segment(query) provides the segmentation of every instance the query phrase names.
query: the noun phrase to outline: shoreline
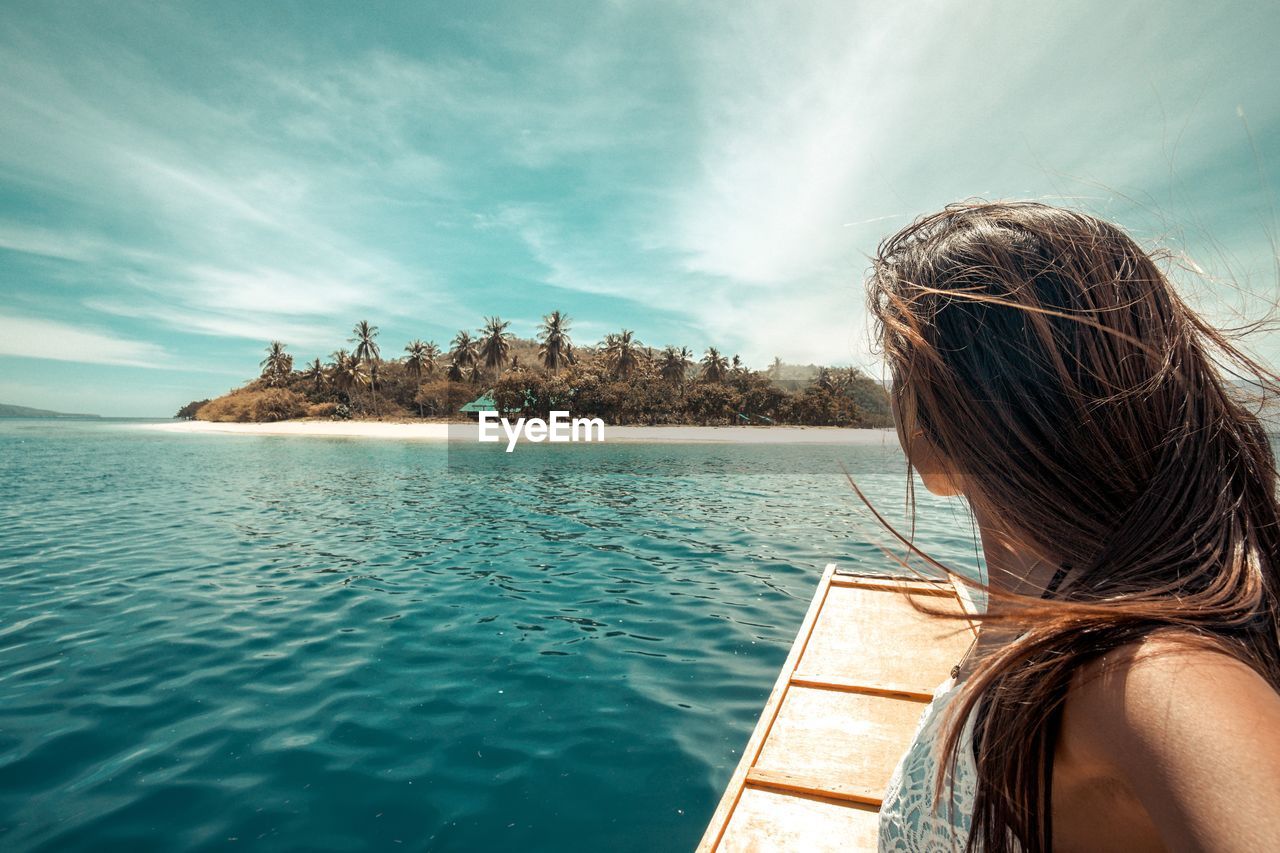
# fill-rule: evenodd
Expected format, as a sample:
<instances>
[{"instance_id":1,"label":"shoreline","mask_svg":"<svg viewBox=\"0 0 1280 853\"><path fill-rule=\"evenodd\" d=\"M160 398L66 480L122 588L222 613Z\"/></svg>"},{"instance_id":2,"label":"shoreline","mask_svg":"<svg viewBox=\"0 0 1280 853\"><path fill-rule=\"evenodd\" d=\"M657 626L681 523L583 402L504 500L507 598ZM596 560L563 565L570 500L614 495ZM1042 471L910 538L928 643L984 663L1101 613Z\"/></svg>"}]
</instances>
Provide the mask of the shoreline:
<instances>
[{"instance_id":1,"label":"shoreline","mask_svg":"<svg viewBox=\"0 0 1280 853\"><path fill-rule=\"evenodd\" d=\"M478 428L476 423L294 420L268 423L231 423L200 421L183 421L137 424L133 428L190 435L290 436L423 441L477 440ZM897 438L892 428L852 428L809 426L698 426L676 425L650 426L605 426L605 443L720 443L743 444L886 445L897 446Z\"/></svg>"}]
</instances>

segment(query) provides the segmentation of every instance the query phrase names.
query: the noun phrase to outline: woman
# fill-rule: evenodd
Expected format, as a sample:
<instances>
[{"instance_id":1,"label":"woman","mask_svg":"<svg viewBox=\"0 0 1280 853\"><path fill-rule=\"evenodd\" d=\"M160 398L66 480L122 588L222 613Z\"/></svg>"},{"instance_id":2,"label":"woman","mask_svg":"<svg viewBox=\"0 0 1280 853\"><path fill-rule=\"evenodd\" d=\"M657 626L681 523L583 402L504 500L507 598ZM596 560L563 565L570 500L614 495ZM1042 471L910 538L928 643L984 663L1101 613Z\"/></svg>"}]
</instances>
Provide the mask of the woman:
<instances>
[{"instance_id":1,"label":"woman","mask_svg":"<svg viewBox=\"0 0 1280 853\"><path fill-rule=\"evenodd\" d=\"M1154 260L1118 227L1080 213L1031 202L956 205L913 224L881 245L869 283L871 310L892 376L899 437L909 461L931 493L965 496L979 525L988 569L988 603L978 641L926 711L916 741L898 768L881 812L881 849L1013 851L1280 850L1280 520L1276 500L1276 466L1267 436L1219 365L1236 364L1268 389L1277 377L1242 354L1180 301Z\"/></svg>"}]
</instances>

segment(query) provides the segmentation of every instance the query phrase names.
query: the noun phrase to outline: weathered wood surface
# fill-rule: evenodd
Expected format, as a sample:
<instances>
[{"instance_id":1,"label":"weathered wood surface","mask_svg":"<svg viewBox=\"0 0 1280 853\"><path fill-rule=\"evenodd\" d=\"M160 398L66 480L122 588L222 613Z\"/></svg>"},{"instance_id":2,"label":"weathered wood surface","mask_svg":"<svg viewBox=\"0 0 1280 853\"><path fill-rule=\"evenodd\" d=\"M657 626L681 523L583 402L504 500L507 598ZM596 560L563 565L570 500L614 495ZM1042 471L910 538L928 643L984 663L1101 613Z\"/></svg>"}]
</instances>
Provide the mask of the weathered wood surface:
<instances>
[{"instance_id":1,"label":"weathered wood surface","mask_svg":"<svg viewBox=\"0 0 1280 853\"><path fill-rule=\"evenodd\" d=\"M849 574L830 564L826 569L788 657L698 849L702 851L874 850L880 801L897 761L906 749L925 704L973 639L973 626L963 621L933 617L914 608L911 597L930 610L973 612L951 584Z\"/></svg>"}]
</instances>

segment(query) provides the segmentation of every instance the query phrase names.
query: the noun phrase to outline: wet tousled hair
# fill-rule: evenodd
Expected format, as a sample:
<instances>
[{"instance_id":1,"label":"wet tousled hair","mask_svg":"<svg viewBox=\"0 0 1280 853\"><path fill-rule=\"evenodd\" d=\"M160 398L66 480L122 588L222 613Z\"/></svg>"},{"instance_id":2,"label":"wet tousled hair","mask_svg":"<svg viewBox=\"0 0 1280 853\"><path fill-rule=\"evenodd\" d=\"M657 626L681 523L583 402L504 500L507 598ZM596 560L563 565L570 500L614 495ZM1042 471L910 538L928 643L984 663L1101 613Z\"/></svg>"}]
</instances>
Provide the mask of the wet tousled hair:
<instances>
[{"instance_id":1,"label":"wet tousled hair","mask_svg":"<svg viewBox=\"0 0 1280 853\"><path fill-rule=\"evenodd\" d=\"M943 743L943 762L954 763L963 721L974 713L978 784L969 843L990 852L1050 850L1052 761L1068 686L1081 667L1110 651L1159 634L1224 651L1250 666L1280 690L1280 588L1275 460L1260 420L1246 403L1241 389L1275 392L1280 380L1193 312L1180 298L1155 260L1119 227L1079 212L1029 201L957 204L918 220L881 244L867 283L875 334L893 377L892 396L962 488L969 503L1034 552L1048 554L1068 568L1059 587L1039 598L987 587L989 606L980 620L1018 638L984 656L962 688ZM903 540L936 568L946 568Z\"/></svg>"}]
</instances>

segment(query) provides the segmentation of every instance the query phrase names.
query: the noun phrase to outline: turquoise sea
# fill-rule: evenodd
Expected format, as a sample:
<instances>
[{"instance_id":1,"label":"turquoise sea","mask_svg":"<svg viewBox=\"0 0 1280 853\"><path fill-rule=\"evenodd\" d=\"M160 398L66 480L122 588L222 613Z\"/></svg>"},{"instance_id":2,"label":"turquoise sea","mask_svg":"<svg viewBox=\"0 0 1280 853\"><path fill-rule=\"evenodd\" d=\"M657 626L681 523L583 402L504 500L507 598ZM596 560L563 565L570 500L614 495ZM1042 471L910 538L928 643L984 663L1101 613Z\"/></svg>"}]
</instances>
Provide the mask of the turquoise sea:
<instances>
[{"instance_id":1,"label":"turquoise sea","mask_svg":"<svg viewBox=\"0 0 1280 853\"><path fill-rule=\"evenodd\" d=\"M8 421L0 423L0 844L4 850L424 850L619 851L690 850L701 835L781 665L824 564L832 560L874 571L888 561L870 541L873 525L843 478L842 464L892 517L902 517L905 465L891 433L877 446L631 444L523 446L508 455L497 448L379 440L172 434L119 422ZM922 494L919 541L940 557L972 567L976 546L958 505Z\"/></svg>"}]
</instances>

